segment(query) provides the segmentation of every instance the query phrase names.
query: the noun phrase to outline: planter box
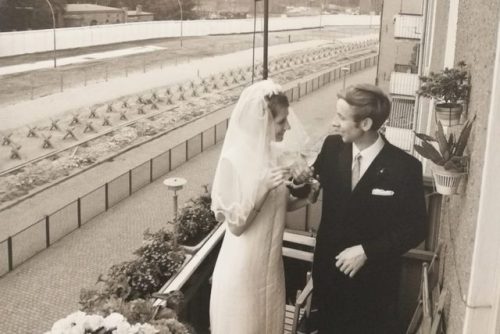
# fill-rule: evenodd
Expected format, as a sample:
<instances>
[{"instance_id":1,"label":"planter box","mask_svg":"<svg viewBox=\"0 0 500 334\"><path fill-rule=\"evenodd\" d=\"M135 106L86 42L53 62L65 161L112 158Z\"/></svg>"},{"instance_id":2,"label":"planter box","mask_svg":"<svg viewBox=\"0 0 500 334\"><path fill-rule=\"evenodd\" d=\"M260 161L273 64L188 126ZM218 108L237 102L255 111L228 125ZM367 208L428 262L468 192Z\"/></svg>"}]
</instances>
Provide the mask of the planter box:
<instances>
[{"instance_id":1,"label":"planter box","mask_svg":"<svg viewBox=\"0 0 500 334\"><path fill-rule=\"evenodd\" d=\"M436 190L439 193L445 195L452 195L458 193L458 188L462 179L467 173L463 172L458 172L445 170L442 166L433 165L432 168L432 172L435 184Z\"/></svg>"},{"instance_id":2,"label":"planter box","mask_svg":"<svg viewBox=\"0 0 500 334\"><path fill-rule=\"evenodd\" d=\"M216 224L213 229L199 242L195 245L189 246L191 245L187 245L181 244L181 246L185 251L188 254L195 254L206 242L215 232L221 224L221 223Z\"/></svg>"},{"instance_id":3,"label":"planter box","mask_svg":"<svg viewBox=\"0 0 500 334\"><path fill-rule=\"evenodd\" d=\"M439 103L435 105L435 110L437 118L441 121L442 125L448 127L458 125L460 124L461 115L463 110L463 106L459 104L455 105Z\"/></svg>"}]
</instances>

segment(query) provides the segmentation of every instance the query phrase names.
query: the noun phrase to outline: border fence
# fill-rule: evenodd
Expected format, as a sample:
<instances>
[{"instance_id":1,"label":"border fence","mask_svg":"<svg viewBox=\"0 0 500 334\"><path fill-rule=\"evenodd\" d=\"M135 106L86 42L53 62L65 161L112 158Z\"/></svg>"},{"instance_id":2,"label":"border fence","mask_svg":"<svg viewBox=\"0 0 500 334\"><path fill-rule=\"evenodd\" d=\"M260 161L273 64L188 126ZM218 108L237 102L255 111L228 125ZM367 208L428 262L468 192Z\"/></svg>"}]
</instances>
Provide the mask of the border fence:
<instances>
[{"instance_id":1,"label":"border fence","mask_svg":"<svg viewBox=\"0 0 500 334\"><path fill-rule=\"evenodd\" d=\"M11 271L22 263L88 222L93 218L130 196L135 192L151 183L207 149L223 141L229 121L229 118L210 126L203 131L158 155L144 162L69 203L57 211L42 217L31 225L0 242L0 276ZM336 82L345 78L340 66L330 70L324 71L285 90L287 96L291 102L297 101L302 97L311 93L328 84ZM378 61L378 55L372 55L365 58L354 61L348 65L350 74L376 65ZM309 219L318 220L317 207L312 211L306 208L306 226L315 225ZM301 211L296 214L298 219L304 221L300 216L304 213Z\"/></svg>"}]
</instances>

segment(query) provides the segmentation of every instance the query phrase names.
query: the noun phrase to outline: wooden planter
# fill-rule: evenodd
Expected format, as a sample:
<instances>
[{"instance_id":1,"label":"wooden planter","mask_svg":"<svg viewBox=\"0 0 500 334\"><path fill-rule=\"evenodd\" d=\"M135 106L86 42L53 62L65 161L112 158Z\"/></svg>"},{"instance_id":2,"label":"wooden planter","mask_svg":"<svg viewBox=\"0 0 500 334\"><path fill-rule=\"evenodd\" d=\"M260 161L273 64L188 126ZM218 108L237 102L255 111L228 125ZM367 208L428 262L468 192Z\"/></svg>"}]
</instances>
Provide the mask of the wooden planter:
<instances>
[{"instance_id":1,"label":"wooden planter","mask_svg":"<svg viewBox=\"0 0 500 334\"><path fill-rule=\"evenodd\" d=\"M433 165L432 170L434 180L436 189L437 192L444 195L449 195L456 194L459 186L462 179L467 173L463 172L459 172L446 170L441 166Z\"/></svg>"},{"instance_id":2,"label":"wooden planter","mask_svg":"<svg viewBox=\"0 0 500 334\"><path fill-rule=\"evenodd\" d=\"M217 230L221 223L218 223L218 224L214 226L212 230L202 239L196 244L194 245L187 245L181 244L181 246L185 251L188 254L194 255L206 242L214 233Z\"/></svg>"},{"instance_id":3,"label":"wooden planter","mask_svg":"<svg viewBox=\"0 0 500 334\"><path fill-rule=\"evenodd\" d=\"M438 103L435 107L436 116L439 121L441 121L442 125L448 127L460 124L461 115L464 107L460 104L456 104Z\"/></svg>"}]
</instances>

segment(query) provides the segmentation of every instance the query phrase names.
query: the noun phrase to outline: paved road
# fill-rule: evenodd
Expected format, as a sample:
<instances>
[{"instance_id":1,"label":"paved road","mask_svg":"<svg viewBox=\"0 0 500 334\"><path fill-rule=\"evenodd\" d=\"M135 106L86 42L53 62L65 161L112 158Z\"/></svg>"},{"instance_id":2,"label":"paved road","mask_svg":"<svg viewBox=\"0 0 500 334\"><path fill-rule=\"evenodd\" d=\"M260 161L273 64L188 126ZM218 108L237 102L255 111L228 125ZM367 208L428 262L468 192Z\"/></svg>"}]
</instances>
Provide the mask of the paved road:
<instances>
[{"instance_id":1,"label":"paved road","mask_svg":"<svg viewBox=\"0 0 500 334\"><path fill-rule=\"evenodd\" d=\"M133 251L141 245L142 233L147 227L156 230L172 217L171 198L161 181L166 177L179 176L186 178L189 183L180 194L181 203L201 192L201 185L211 182L220 150L219 144L204 152L157 181L135 193L130 197L84 225L78 230L65 237L0 279L0 333L13 334L40 333L49 329L54 321L65 316L78 308L79 291L83 287L91 287L100 273L104 273L113 264L129 259ZM111 170L126 169L155 150L161 149L161 143L157 142L155 147L147 146L134 150L133 154L125 154L113 162L94 168L91 174L75 178L50 192L43 193L28 201L22 203L24 211L41 210L57 205L63 199L74 197L77 192L86 187L90 187ZM292 105L312 137L319 138L328 130L332 113L336 91L341 88L341 82L321 88ZM355 82L374 82L375 67L355 74L347 80L348 84Z\"/></svg>"}]
</instances>

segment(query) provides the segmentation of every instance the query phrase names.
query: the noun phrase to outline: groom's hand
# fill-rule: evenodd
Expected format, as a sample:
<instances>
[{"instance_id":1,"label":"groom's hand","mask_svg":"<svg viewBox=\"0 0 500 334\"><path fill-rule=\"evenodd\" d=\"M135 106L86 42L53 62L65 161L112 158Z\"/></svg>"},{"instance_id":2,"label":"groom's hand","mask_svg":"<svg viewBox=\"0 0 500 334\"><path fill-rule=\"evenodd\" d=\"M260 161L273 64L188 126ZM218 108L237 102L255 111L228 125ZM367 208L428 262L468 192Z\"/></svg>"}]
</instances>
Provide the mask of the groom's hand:
<instances>
[{"instance_id":1,"label":"groom's hand","mask_svg":"<svg viewBox=\"0 0 500 334\"><path fill-rule=\"evenodd\" d=\"M336 261L335 265L342 272L352 278L361 268L365 263L367 259L366 255L362 246L361 245L357 245L345 249L335 257Z\"/></svg>"}]
</instances>

